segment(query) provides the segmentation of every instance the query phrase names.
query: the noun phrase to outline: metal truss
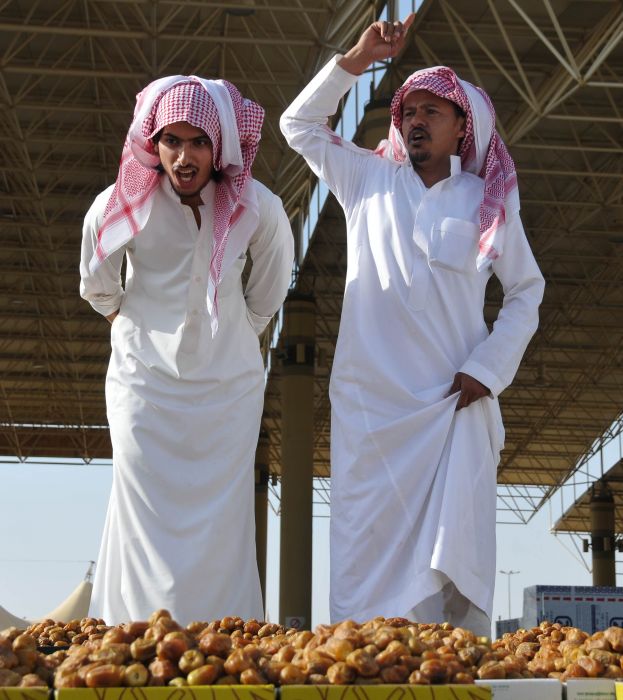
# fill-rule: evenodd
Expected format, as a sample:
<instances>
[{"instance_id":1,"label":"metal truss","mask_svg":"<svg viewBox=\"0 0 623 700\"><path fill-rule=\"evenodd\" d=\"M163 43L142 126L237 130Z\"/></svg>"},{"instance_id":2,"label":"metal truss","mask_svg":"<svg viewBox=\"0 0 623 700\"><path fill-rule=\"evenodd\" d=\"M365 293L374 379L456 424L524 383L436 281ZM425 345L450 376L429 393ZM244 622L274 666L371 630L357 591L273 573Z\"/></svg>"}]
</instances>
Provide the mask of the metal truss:
<instances>
[{"instance_id":1,"label":"metal truss","mask_svg":"<svg viewBox=\"0 0 623 700\"><path fill-rule=\"evenodd\" d=\"M313 482L313 518L325 518L329 517L330 500L330 479L323 477L314 477ZM269 489L268 503L273 513L277 516L281 516L281 500L279 484L277 480L270 482Z\"/></svg>"},{"instance_id":2,"label":"metal truss","mask_svg":"<svg viewBox=\"0 0 623 700\"><path fill-rule=\"evenodd\" d=\"M121 149L134 107L135 95L151 80L166 74L193 74L227 78L266 109L261 147L254 165L254 176L290 203L301 184L302 162L287 146L277 127L279 116L303 85L333 53L349 46L380 9L382 0L362 3L357 0L19 0L0 0L0 140L3 153L0 177L0 453L26 459L32 456L92 459L111 455L105 428L104 380L109 354L108 324L78 297L78 268L82 220L95 195L115 180ZM270 346L268 332L262 340L267 360ZM292 220L297 213L288 205Z\"/></svg>"}]
</instances>

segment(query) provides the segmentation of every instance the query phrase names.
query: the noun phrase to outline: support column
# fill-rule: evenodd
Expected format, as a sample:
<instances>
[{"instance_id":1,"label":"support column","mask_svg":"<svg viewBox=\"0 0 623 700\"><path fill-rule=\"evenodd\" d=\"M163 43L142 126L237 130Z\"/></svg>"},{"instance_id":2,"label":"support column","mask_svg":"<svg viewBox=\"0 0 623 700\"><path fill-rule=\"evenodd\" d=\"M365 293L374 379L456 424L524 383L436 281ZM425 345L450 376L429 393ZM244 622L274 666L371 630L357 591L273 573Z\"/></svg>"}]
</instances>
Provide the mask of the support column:
<instances>
[{"instance_id":1,"label":"support column","mask_svg":"<svg viewBox=\"0 0 623 700\"><path fill-rule=\"evenodd\" d=\"M287 626L309 628L311 623L313 454L314 362L315 332L315 305L312 297L292 292L285 301L281 351L282 365L281 383L282 409L281 543L280 556L280 621Z\"/></svg>"},{"instance_id":2,"label":"support column","mask_svg":"<svg viewBox=\"0 0 623 700\"><path fill-rule=\"evenodd\" d=\"M593 580L593 586L616 586L615 561L615 507L613 495L607 484L601 482L593 487L590 502L592 562Z\"/></svg>"},{"instance_id":3,"label":"support column","mask_svg":"<svg viewBox=\"0 0 623 700\"><path fill-rule=\"evenodd\" d=\"M358 134L358 145L374 150L378 145L380 141L387 138L387 124L389 111L391 103L391 96L385 97L376 97L372 82L370 85L370 98L364 109L364 113L365 121L362 121L362 128Z\"/></svg>"},{"instance_id":4,"label":"support column","mask_svg":"<svg viewBox=\"0 0 623 700\"><path fill-rule=\"evenodd\" d=\"M270 444L268 432L261 429L259 437L255 460L255 522L256 544L256 555L264 606L266 602L266 568L267 534L268 485L269 479L269 448Z\"/></svg>"}]
</instances>

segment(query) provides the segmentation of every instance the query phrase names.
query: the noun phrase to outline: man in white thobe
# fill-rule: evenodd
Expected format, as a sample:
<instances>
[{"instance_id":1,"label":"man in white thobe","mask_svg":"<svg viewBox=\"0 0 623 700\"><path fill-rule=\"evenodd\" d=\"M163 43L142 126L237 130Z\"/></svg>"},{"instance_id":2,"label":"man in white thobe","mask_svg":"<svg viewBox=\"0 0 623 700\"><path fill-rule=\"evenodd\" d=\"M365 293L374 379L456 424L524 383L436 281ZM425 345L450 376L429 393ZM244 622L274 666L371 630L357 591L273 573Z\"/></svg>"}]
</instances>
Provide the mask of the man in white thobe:
<instances>
[{"instance_id":1,"label":"man in white thobe","mask_svg":"<svg viewBox=\"0 0 623 700\"><path fill-rule=\"evenodd\" d=\"M111 322L111 359L106 379L106 402L113 452L113 483L96 573L90 613L112 624L147 618L155 609L166 608L181 624L231 615L263 619L263 607L255 551L254 526L254 457L263 405L264 371L258 337L283 301L289 284L293 259L293 238L280 199L251 177L251 165L257 151L264 111L225 80L204 80L193 76L172 76L152 82L138 96L134 117L125 144L116 183L98 196L85 217L81 264L81 295ZM248 252L254 263L245 289L240 280ZM127 263L124 287L119 273L125 256Z\"/></svg>"},{"instance_id":2,"label":"man in white thobe","mask_svg":"<svg viewBox=\"0 0 623 700\"><path fill-rule=\"evenodd\" d=\"M374 153L342 139L326 126L343 96L372 61L397 55L413 16L403 23L375 22L346 55L333 58L283 114L280 125L288 141L328 185L344 209L347 227L348 263L341 321L330 385L332 407L331 460L331 619L402 616L425 622L449 622L489 636L495 567L496 470L504 435L497 397L513 378L524 351L538 324L538 311L544 284L521 225L514 164L495 129L495 115L488 95L441 66L412 74L393 97L390 136ZM504 290L504 304L490 334L483 318L485 287L494 273Z\"/></svg>"}]
</instances>

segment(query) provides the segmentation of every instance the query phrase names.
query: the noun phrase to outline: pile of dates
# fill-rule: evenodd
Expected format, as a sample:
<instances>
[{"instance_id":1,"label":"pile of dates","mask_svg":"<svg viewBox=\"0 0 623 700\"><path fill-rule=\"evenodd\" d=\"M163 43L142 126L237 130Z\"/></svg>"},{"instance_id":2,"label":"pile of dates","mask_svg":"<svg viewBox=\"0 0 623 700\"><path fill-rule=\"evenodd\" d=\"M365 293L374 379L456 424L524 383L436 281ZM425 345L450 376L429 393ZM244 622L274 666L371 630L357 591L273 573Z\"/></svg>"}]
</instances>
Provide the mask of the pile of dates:
<instances>
[{"instance_id":1,"label":"pile of dates","mask_svg":"<svg viewBox=\"0 0 623 700\"><path fill-rule=\"evenodd\" d=\"M145 622L132 622L112 627L90 617L64 625L45 621L24 631L11 628L0 633L0 686L30 686L41 685L58 688L225 685L354 684L466 684L481 680L545 677L560 679L594 677L622 678L623 630L616 627L591 635L574 628L548 623L504 636L493 642L448 624L417 624L402 618L376 618L362 624L351 621L317 626L313 632L288 629L275 624L229 617L210 622L194 622L183 628L164 610L158 610ZM41 654L41 647L64 646L50 654Z\"/></svg>"},{"instance_id":2,"label":"pile of dates","mask_svg":"<svg viewBox=\"0 0 623 700\"><path fill-rule=\"evenodd\" d=\"M563 626L557 623L543 622L538 626L528 630L521 629L513 633L507 633L492 643L492 648L500 657L499 663L489 669L487 678L512 678L517 676L507 674L509 663L520 674L528 673L537 678L557 678L563 682L575 678L600 678L623 679L623 628L611 627L603 631L598 631L591 635L575 627Z\"/></svg>"},{"instance_id":3,"label":"pile of dates","mask_svg":"<svg viewBox=\"0 0 623 700\"><path fill-rule=\"evenodd\" d=\"M10 628L0 632L0 687L7 686L32 687L41 686L48 687L52 685L53 679L53 671L55 662L49 662L47 656L39 651L35 637L15 628Z\"/></svg>"},{"instance_id":4,"label":"pile of dates","mask_svg":"<svg viewBox=\"0 0 623 700\"><path fill-rule=\"evenodd\" d=\"M6 647L28 643L37 655L37 661L27 669L17 657L0 658L0 666L12 675L7 679L0 678L0 685L17 685L35 682L31 675L56 688L93 687L118 687L262 684L353 684L412 683L417 684L474 683L480 665L494 658L488 640L477 637L469 631L446 624L416 624L402 618L376 618L363 624L347 621L333 625L319 625L313 632L290 629L274 624L229 617L210 622L194 622L183 628L163 609L152 614L149 620L108 627L100 620L90 619L52 626L48 620L21 632L12 628L0 634ZM35 650L42 640L60 646L63 642L69 646L44 656Z\"/></svg>"},{"instance_id":5,"label":"pile of dates","mask_svg":"<svg viewBox=\"0 0 623 700\"><path fill-rule=\"evenodd\" d=\"M88 617L80 620L73 620L68 623L59 623L49 619L45 619L28 627L25 631L36 639L38 647L52 647L65 648L72 644L81 644L86 641L102 638L105 632L109 630L110 626L106 625L103 620Z\"/></svg>"}]
</instances>

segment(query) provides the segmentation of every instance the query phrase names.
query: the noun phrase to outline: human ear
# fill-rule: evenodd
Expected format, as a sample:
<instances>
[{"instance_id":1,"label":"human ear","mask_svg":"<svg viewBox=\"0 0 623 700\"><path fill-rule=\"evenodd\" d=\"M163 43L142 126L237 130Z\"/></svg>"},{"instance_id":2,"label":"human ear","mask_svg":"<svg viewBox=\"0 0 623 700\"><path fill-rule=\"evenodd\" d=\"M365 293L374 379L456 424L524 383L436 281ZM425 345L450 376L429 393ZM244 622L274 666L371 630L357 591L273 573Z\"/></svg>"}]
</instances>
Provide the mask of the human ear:
<instances>
[{"instance_id":1,"label":"human ear","mask_svg":"<svg viewBox=\"0 0 623 700\"><path fill-rule=\"evenodd\" d=\"M465 135L465 121L466 121L464 117L459 117L460 123L458 137L462 139Z\"/></svg>"}]
</instances>

